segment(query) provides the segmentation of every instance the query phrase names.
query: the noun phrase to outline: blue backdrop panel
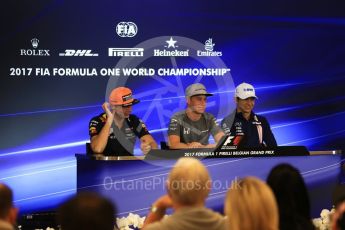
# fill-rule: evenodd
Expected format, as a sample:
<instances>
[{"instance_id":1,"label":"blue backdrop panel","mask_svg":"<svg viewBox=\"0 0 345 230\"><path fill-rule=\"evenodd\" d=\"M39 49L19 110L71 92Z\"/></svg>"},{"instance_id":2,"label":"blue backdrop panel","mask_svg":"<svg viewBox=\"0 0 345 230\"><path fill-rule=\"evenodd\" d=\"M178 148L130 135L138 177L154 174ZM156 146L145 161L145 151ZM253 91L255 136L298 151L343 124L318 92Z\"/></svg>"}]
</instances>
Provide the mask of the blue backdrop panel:
<instances>
[{"instance_id":1,"label":"blue backdrop panel","mask_svg":"<svg viewBox=\"0 0 345 230\"><path fill-rule=\"evenodd\" d=\"M39 0L35 1L3 1L0 16L2 32L0 36L1 59L0 68L0 125L2 133L0 140L0 181L8 184L14 189L15 201L23 212L54 209L64 199L76 191L76 165L74 153L85 153L85 142L89 141L88 124L90 118L102 113L101 104L107 99L107 90L120 84L131 87L141 102L133 108L133 113L142 118L158 143L167 140L167 124L172 113L185 108L184 88L192 82L202 82L215 96L209 99L207 111L213 113L219 121L233 109L234 86L244 81L252 83L256 87L258 98L254 111L267 117L279 145L304 145L310 150L345 149L344 139L345 135L345 65L345 2L337 1L318 2L294 1L219 0L214 2L194 0L188 1L177 0L159 1L154 0L138 1L129 0L123 1ZM11 68L113 68L119 65L148 68L189 68L226 67L232 69L226 77L189 76L183 77L168 76L164 77L120 77L102 76L78 77L56 76L25 76L24 72L11 77ZM203 47L206 40L212 37L215 51L222 51L222 57L152 57L148 51L153 47L164 48L166 38L174 37L182 47ZM146 49L144 57L138 58L108 57L108 47L135 47L141 45ZM137 36L130 38L118 37L115 26L122 21L136 23L138 30ZM39 40L37 49L49 50L50 56L21 56L21 49L34 49L31 42L34 37ZM67 49L91 50L100 55L95 57L65 57L58 55ZM142 155L137 149L135 154Z\"/></svg>"}]
</instances>

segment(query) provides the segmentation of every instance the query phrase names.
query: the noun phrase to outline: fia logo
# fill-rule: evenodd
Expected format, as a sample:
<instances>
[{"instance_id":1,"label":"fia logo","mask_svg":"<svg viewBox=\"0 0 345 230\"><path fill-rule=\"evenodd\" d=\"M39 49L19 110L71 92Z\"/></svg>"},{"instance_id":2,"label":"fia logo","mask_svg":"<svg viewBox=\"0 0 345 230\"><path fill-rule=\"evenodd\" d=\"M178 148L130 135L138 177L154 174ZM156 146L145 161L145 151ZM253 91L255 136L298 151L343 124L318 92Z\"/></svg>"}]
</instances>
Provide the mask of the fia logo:
<instances>
[{"instance_id":1,"label":"fia logo","mask_svg":"<svg viewBox=\"0 0 345 230\"><path fill-rule=\"evenodd\" d=\"M188 128L184 127L183 133L185 134L183 135L189 135L190 133L190 128Z\"/></svg>"},{"instance_id":2,"label":"fia logo","mask_svg":"<svg viewBox=\"0 0 345 230\"><path fill-rule=\"evenodd\" d=\"M118 36L123 37L134 37L137 33L138 29L136 24L132 22L121 22L117 24L116 29L116 33L117 31Z\"/></svg>"}]
</instances>

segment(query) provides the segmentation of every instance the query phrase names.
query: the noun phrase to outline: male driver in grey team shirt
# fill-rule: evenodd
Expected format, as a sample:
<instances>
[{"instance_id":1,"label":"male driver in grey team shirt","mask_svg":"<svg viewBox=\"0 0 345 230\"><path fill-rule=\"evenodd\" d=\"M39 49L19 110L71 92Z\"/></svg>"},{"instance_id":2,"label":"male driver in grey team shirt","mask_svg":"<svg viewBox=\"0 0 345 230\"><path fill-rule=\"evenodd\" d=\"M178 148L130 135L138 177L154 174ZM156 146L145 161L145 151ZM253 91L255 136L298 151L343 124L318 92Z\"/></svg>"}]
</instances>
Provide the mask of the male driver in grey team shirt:
<instances>
[{"instance_id":1,"label":"male driver in grey team shirt","mask_svg":"<svg viewBox=\"0 0 345 230\"><path fill-rule=\"evenodd\" d=\"M187 103L187 109L183 111L174 114L170 121L168 132L169 140L169 147L172 149L197 148L211 148L215 147L218 141L225 135L218 125L213 115L209 113L205 112L207 97L213 95L206 91L205 86L199 83L188 86L185 92ZM211 133L216 143L216 144L209 144L209 137Z\"/></svg>"}]
</instances>

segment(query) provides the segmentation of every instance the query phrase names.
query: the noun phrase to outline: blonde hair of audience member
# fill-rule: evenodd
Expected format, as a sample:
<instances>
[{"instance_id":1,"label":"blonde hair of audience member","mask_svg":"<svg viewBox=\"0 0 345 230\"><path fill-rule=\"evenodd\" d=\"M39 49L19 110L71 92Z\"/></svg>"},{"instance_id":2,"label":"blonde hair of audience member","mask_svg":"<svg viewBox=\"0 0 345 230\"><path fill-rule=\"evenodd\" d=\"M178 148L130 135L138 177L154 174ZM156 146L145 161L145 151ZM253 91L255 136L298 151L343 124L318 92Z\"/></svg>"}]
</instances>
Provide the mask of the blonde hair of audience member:
<instances>
[{"instance_id":1,"label":"blonde hair of audience member","mask_svg":"<svg viewBox=\"0 0 345 230\"><path fill-rule=\"evenodd\" d=\"M278 230L279 226L279 216L276 201L273 193L269 186L261 180L254 177L247 177L240 180L236 186L234 185L230 188L226 196L225 209L225 213L229 220L229 229L234 230Z\"/></svg>"},{"instance_id":2,"label":"blonde hair of audience member","mask_svg":"<svg viewBox=\"0 0 345 230\"><path fill-rule=\"evenodd\" d=\"M167 183L167 187L168 193L173 201L181 205L193 206L196 205L204 205L204 202L208 195L210 190L211 183L211 179L208 172L206 168L199 160L192 158L180 158L177 162L174 167L171 171L168 178Z\"/></svg>"}]
</instances>

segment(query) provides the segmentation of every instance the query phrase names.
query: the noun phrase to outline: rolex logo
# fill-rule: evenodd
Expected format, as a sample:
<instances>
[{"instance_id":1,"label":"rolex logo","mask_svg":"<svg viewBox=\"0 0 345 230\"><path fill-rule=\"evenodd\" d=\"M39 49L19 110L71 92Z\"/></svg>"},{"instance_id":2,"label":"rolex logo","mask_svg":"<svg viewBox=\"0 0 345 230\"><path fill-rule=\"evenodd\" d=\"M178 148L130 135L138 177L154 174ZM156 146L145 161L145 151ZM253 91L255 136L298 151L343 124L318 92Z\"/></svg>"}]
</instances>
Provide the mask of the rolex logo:
<instances>
[{"instance_id":1,"label":"rolex logo","mask_svg":"<svg viewBox=\"0 0 345 230\"><path fill-rule=\"evenodd\" d=\"M42 49L35 49L37 48L39 44L39 40L36 38L32 38L30 41L34 49L20 49L20 55L23 56L50 56L49 51L50 53L50 50Z\"/></svg>"},{"instance_id":2,"label":"rolex logo","mask_svg":"<svg viewBox=\"0 0 345 230\"><path fill-rule=\"evenodd\" d=\"M39 40L37 38L33 38L32 40L31 38L31 43L33 47L33 48L37 48L38 46Z\"/></svg>"}]
</instances>

